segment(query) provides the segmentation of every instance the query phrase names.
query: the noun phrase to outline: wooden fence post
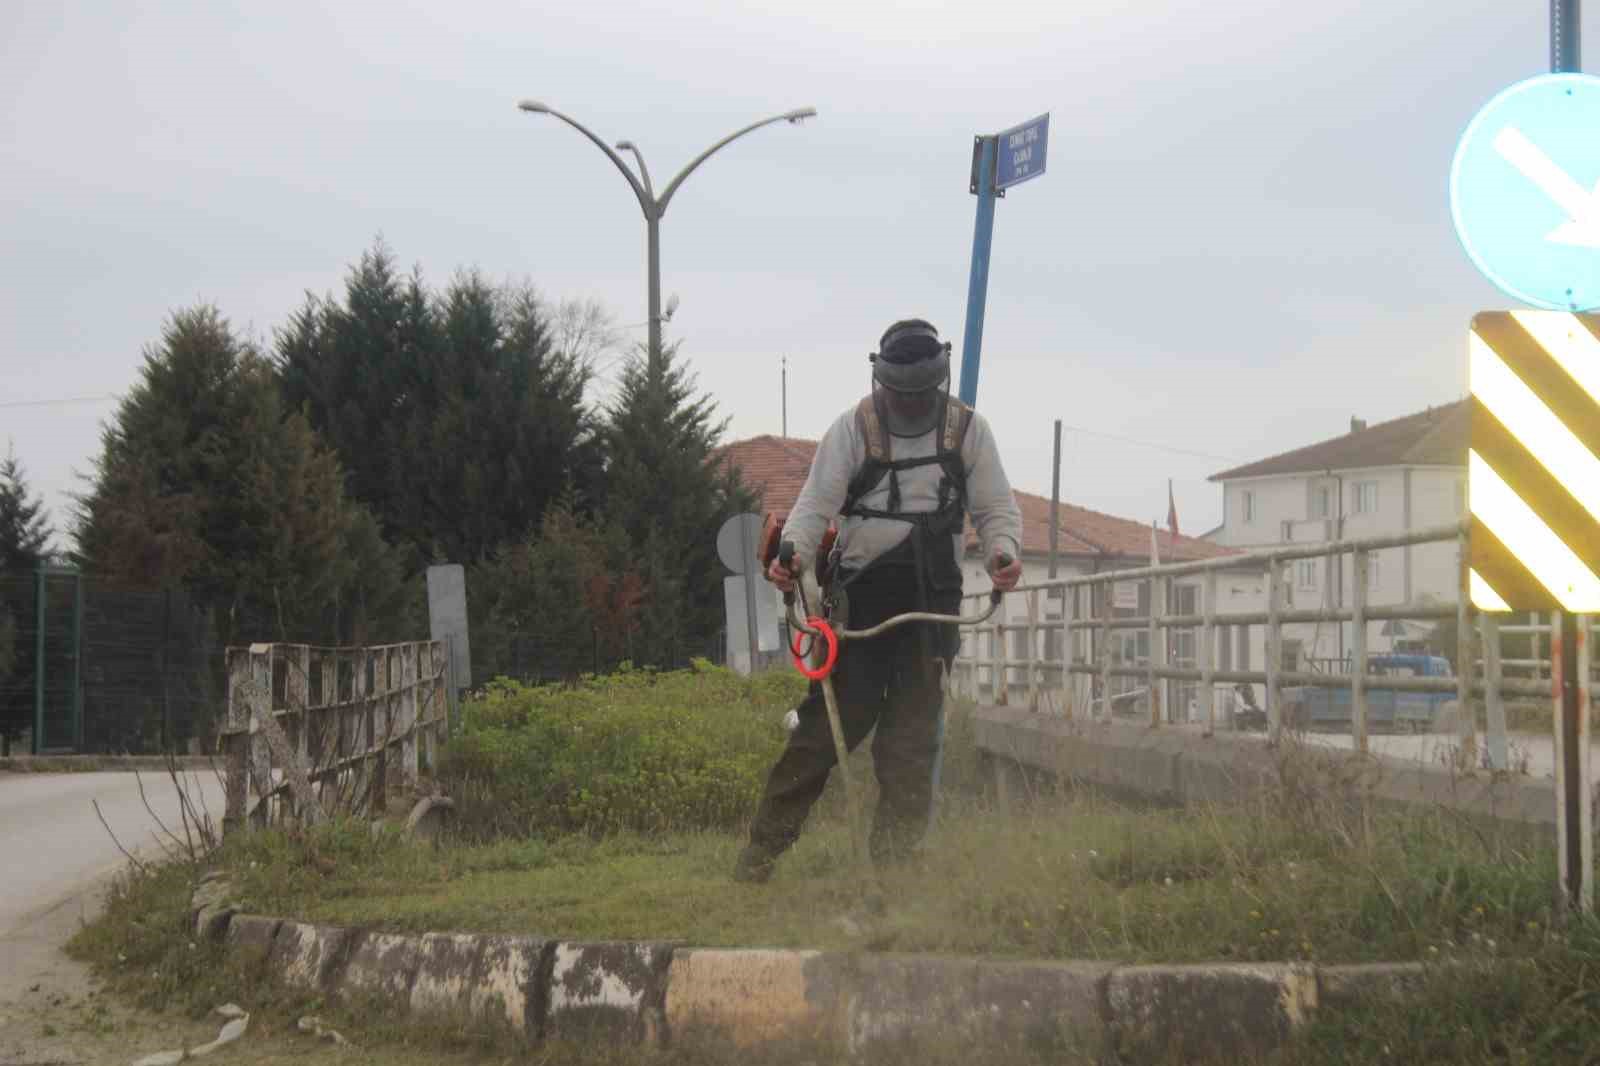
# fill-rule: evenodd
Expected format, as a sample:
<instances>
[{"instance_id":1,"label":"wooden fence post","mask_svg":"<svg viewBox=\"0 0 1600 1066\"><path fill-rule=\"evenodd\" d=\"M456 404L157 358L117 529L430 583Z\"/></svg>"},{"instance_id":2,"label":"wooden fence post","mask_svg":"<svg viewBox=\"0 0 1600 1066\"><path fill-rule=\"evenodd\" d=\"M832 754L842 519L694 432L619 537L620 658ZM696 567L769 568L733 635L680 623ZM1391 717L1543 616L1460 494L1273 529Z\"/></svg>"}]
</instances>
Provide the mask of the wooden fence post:
<instances>
[{"instance_id":1,"label":"wooden fence post","mask_svg":"<svg viewBox=\"0 0 1600 1066\"><path fill-rule=\"evenodd\" d=\"M248 827L245 817L249 795L249 747L251 660L248 648L227 648L228 687L223 740L225 767L225 810L223 824L225 834L235 829Z\"/></svg>"},{"instance_id":2,"label":"wooden fence post","mask_svg":"<svg viewBox=\"0 0 1600 1066\"><path fill-rule=\"evenodd\" d=\"M1039 698L1040 650L1038 646L1039 623L1038 596L1037 590L1028 590L1026 597L1028 615L1027 626L1027 678L1029 709L1037 713Z\"/></svg>"},{"instance_id":3,"label":"wooden fence post","mask_svg":"<svg viewBox=\"0 0 1600 1066\"><path fill-rule=\"evenodd\" d=\"M255 644L250 647L249 726L249 755L251 783L257 802L252 822L254 828L263 828L270 823L270 797L273 787L271 776L271 754L264 735L262 722L272 715L273 645Z\"/></svg>"},{"instance_id":4,"label":"wooden fence post","mask_svg":"<svg viewBox=\"0 0 1600 1066\"><path fill-rule=\"evenodd\" d=\"M1072 668L1075 664L1075 650L1076 632L1072 627L1076 612L1076 586L1062 585L1061 590L1062 601L1061 678L1060 686L1064 718L1072 719L1077 717L1076 698L1077 678Z\"/></svg>"},{"instance_id":5,"label":"wooden fence post","mask_svg":"<svg viewBox=\"0 0 1600 1066\"><path fill-rule=\"evenodd\" d=\"M1368 654L1367 619L1368 587L1370 560L1367 550L1356 550L1353 554L1352 608L1355 663L1351 681L1352 723L1356 751L1365 754L1369 749L1369 732L1367 686Z\"/></svg>"},{"instance_id":6,"label":"wooden fence post","mask_svg":"<svg viewBox=\"0 0 1600 1066\"><path fill-rule=\"evenodd\" d=\"M400 713L402 736L402 779L404 788L410 793L416 789L419 776L418 714L419 662L419 644L407 642L400 647L401 671Z\"/></svg>"},{"instance_id":7,"label":"wooden fence post","mask_svg":"<svg viewBox=\"0 0 1600 1066\"><path fill-rule=\"evenodd\" d=\"M1213 569L1205 572L1201 592L1203 598L1202 611L1203 616L1199 654L1201 661L1201 705L1205 721L1204 736L1214 736L1216 725L1214 678L1216 658L1217 572Z\"/></svg>"},{"instance_id":8,"label":"wooden fence post","mask_svg":"<svg viewBox=\"0 0 1600 1066\"><path fill-rule=\"evenodd\" d=\"M1269 725L1269 743L1278 743L1284 724L1280 678L1282 659L1282 636L1281 607L1283 580L1280 561L1273 559L1269 561L1268 594L1268 623L1266 645L1266 694Z\"/></svg>"},{"instance_id":9,"label":"wooden fence post","mask_svg":"<svg viewBox=\"0 0 1600 1066\"><path fill-rule=\"evenodd\" d=\"M1505 709L1502 688L1501 643L1498 616L1491 612L1484 612L1479 615L1481 637L1484 649L1486 714L1488 733L1486 741L1490 769L1502 771L1509 769Z\"/></svg>"},{"instance_id":10,"label":"wooden fence post","mask_svg":"<svg viewBox=\"0 0 1600 1066\"><path fill-rule=\"evenodd\" d=\"M1099 616L1101 637L1100 659L1102 707L1105 721L1110 722L1113 718L1113 709L1111 687L1112 651L1111 647L1113 598L1111 584L1102 581L1098 587L1098 593L1100 612Z\"/></svg>"}]
</instances>

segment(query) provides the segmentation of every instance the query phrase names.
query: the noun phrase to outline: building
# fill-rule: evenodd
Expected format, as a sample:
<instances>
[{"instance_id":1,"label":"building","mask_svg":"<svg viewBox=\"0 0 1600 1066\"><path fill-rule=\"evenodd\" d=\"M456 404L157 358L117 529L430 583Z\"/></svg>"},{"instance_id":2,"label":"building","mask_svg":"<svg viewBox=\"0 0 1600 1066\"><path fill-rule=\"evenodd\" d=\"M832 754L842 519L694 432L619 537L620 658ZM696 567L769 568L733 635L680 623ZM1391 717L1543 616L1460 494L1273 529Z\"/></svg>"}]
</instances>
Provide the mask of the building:
<instances>
[{"instance_id":1,"label":"building","mask_svg":"<svg viewBox=\"0 0 1600 1066\"><path fill-rule=\"evenodd\" d=\"M1059 577L1141 568L1150 565L1152 526L1061 502L1057 532L1057 573ZM786 512L792 508L804 484L817 447L816 441L764 435L728 444L718 451L718 461L738 467L745 483L761 491L763 511ZM1023 519L1024 584L1045 581L1049 576L1051 500L1044 496L1013 490ZM1232 547L1158 530L1155 536L1161 562L1195 561L1241 554ZM965 593L986 593L991 587L976 536L969 525L966 556L963 562ZM1125 664L1148 661L1148 633L1143 630L1118 630L1113 634L1112 657ZM1118 612L1132 617L1148 613L1148 583L1140 582L1118 591ZM1175 583L1176 613L1198 614L1199 579L1183 579ZM1195 632L1174 633L1172 661L1176 664L1193 664L1197 642ZM1025 621L1028 611L1026 596L1009 596L1003 607L1007 621ZM1188 708L1193 700L1192 686L1174 686L1166 705ZM1060 619L1063 605L1061 597L1046 597L1039 607L1043 620ZM1118 678L1113 682L1113 696L1144 688L1136 678ZM1026 657L1025 633L1014 632L1009 653L1015 661ZM1042 649L1049 659L1060 661L1060 637L1052 634ZM1227 576L1245 579L1253 592L1261 582L1262 571ZM992 644L978 650L985 656L993 656ZM1086 599L1078 612L1088 613ZM1082 643L1077 657L1086 657Z\"/></svg>"},{"instance_id":2,"label":"building","mask_svg":"<svg viewBox=\"0 0 1600 1066\"><path fill-rule=\"evenodd\" d=\"M1348 433L1213 475L1209 480L1223 487L1224 523L1207 538L1231 548L1260 549L1291 543L1324 542L1418 531L1450 525L1465 516L1469 404L1465 400L1374 425L1352 417ZM1456 602L1460 570L1459 547L1442 543L1381 550L1371 555L1367 601L1375 606ZM1285 667L1292 669L1338 668L1353 650L1349 623L1285 626ZM1337 608L1351 603L1349 558L1296 561L1290 575L1288 595L1296 606ZM1403 650L1424 641L1432 627L1424 623L1371 623L1369 648Z\"/></svg>"}]
</instances>

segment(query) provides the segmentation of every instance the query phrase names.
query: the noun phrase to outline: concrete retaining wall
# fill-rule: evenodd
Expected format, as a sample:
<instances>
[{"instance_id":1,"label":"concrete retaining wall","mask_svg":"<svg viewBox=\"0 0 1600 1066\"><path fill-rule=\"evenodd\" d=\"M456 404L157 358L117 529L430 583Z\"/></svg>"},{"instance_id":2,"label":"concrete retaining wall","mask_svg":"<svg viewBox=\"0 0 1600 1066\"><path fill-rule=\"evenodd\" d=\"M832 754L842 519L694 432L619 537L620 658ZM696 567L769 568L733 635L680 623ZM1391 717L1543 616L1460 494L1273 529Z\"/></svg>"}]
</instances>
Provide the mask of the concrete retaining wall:
<instances>
[{"instance_id":1,"label":"concrete retaining wall","mask_svg":"<svg viewBox=\"0 0 1600 1066\"><path fill-rule=\"evenodd\" d=\"M1424 974L1419 966L1317 967L1284 965L1123 966L1109 962L1014 962L974 958L756 949L711 949L645 942L583 943L504 935L380 933L232 913L217 934L243 963L262 966L278 982L311 995L379 1002L398 1015L448 1021L465 1018L509 1031L530 1046L549 1036L666 1045L709 1037L748 1048L770 1045L841 1049L870 1060L875 1049L936 1044L996 1048L1057 1046L1098 1054L1112 1049L1127 1061L1198 1053L1251 1056L1279 1046L1317 1011L1351 1006L1364 988L1392 995L1414 985Z\"/></svg>"},{"instance_id":2,"label":"concrete retaining wall","mask_svg":"<svg viewBox=\"0 0 1600 1066\"><path fill-rule=\"evenodd\" d=\"M1022 765L1101 788L1170 803L1222 802L1249 798L1279 779L1285 751L1268 748L1259 737L1221 733L1206 738L1191 732L1103 722L1079 722L1015 707L984 707L975 712L976 746L985 757L996 762L1003 792L1016 790L1015 780L1006 773L1007 764ZM1329 748L1304 748L1305 759L1343 765L1349 787L1382 801L1447 807L1461 812L1530 823L1553 824L1555 819L1554 785L1550 780L1482 772L1468 774L1377 755L1361 757Z\"/></svg>"}]
</instances>

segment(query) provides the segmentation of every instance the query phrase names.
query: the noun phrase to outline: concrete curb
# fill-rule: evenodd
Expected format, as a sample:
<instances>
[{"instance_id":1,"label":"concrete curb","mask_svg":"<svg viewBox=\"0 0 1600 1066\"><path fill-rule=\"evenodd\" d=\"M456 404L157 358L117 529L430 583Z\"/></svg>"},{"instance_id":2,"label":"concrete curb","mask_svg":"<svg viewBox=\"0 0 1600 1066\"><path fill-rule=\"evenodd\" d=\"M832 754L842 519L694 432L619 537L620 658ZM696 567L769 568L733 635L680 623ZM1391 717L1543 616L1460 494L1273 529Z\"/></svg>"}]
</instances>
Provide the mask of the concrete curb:
<instances>
[{"instance_id":1,"label":"concrete curb","mask_svg":"<svg viewBox=\"0 0 1600 1066\"><path fill-rule=\"evenodd\" d=\"M1352 1008L1363 994L1402 995L1424 977L1420 964L1317 967L1297 964L1134 966L1095 961L1015 962L971 958L772 949L715 949L651 942L584 943L505 935L369 932L228 912L206 927L237 959L257 965L290 989L345 999L374 998L399 1014L444 1021L467 1019L508 1031L531 1047L548 1036L658 1045L710 1036L746 1048L781 1043L834 1047L865 1057L884 1046L929 1043L995 1047L1055 1045L1124 1057L1259 1056L1279 1047L1318 1012ZM216 909L214 891L203 906Z\"/></svg>"},{"instance_id":2,"label":"concrete curb","mask_svg":"<svg viewBox=\"0 0 1600 1066\"><path fill-rule=\"evenodd\" d=\"M992 762L1003 797L1015 791L1014 770L1018 764L1097 787L1167 803L1188 804L1247 799L1280 779L1280 755L1253 738L1220 732L1208 737L1123 723L1076 721L1015 707L982 707L973 716L979 753ZM1540 824L1553 823L1556 814L1552 781L1478 771L1468 774L1378 754L1358 758L1334 748L1307 747L1304 758L1316 763L1348 766L1349 788L1386 803L1443 808L1507 821Z\"/></svg>"},{"instance_id":3,"label":"concrete curb","mask_svg":"<svg viewBox=\"0 0 1600 1066\"><path fill-rule=\"evenodd\" d=\"M143 772L166 773L167 761L165 756L87 755L60 755L56 756L16 756L0 757L0 772L33 773L115 772ZM183 771L196 771L222 767L221 761L208 756L181 755L176 757L177 768Z\"/></svg>"}]
</instances>

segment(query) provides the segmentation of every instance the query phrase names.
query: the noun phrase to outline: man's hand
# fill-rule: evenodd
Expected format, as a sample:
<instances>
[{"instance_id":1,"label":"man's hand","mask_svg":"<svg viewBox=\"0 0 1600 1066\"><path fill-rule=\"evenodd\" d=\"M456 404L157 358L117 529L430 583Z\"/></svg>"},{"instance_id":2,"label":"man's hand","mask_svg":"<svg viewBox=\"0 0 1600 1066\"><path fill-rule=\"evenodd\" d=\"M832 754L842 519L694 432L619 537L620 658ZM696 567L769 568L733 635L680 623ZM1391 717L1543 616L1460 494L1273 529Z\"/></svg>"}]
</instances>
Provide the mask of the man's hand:
<instances>
[{"instance_id":1,"label":"man's hand","mask_svg":"<svg viewBox=\"0 0 1600 1066\"><path fill-rule=\"evenodd\" d=\"M774 558L768 568L765 575L767 580L778 587L781 592L788 593L793 592L796 586L796 574L778 558Z\"/></svg>"},{"instance_id":2,"label":"man's hand","mask_svg":"<svg viewBox=\"0 0 1600 1066\"><path fill-rule=\"evenodd\" d=\"M1007 553L996 552L991 559L988 567L992 583L995 589L1001 592L1009 592L1017 585L1022 575L1022 565L1020 559L1011 556ZM1009 560L1004 566L1000 565L1003 559Z\"/></svg>"}]
</instances>

